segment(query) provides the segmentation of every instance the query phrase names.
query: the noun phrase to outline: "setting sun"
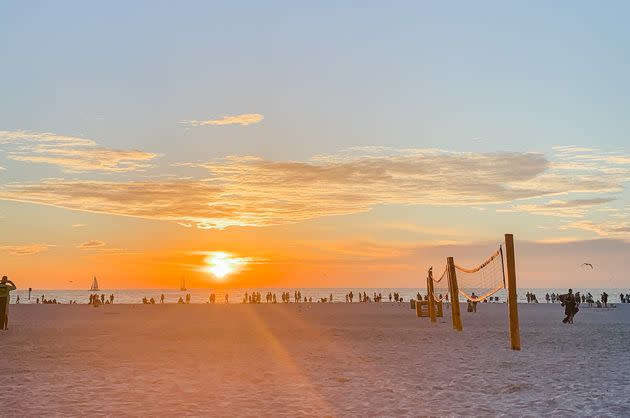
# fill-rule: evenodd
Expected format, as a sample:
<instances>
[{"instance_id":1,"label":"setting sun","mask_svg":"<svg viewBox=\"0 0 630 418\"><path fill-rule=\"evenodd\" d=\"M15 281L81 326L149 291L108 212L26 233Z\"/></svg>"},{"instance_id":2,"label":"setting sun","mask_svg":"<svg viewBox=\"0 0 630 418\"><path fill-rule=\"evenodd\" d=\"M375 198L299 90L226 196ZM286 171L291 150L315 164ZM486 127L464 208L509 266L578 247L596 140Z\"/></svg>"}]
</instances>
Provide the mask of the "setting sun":
<instances>
[{"instance_id":1,"label":"setting sun","mask_svg":"<svg viewBox=\"0 0 630 418\"><path fill-rule=\"evenodd\" d=\"M204 270L219 279L223 279L230 274L236 271L247 263L247 259L231 257L231 254L224 252L211 252L204 260L206 264Z\"/></svg>"}]
</instances>

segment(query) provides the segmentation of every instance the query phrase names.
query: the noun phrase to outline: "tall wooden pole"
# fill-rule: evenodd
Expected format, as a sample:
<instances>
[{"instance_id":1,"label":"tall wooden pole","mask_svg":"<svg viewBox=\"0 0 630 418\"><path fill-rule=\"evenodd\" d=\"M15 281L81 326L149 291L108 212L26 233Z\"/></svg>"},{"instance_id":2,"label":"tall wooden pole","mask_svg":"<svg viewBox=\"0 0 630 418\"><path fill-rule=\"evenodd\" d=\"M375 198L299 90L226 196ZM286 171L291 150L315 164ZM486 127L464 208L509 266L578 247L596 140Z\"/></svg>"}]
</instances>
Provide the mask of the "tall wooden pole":
<instances>
[{"instance_id":1,"label":"tall wooden pole","mask_svg":"<svg viewBox=\"0 0 630 418\"><path fill-rule=\"evenodd\" d=\"M450 287L451 300L452 318L453 328L458 331L462 331L463 329L460 312L459 299L459 293L454 262L453 257L448 257L447 260L448 271Z\"/></svg>"},{"instance_id":2,"label":"tall wooden pole","mask_svg":"<svg viewBox=\"0 0 630 418\"><path fill-rule=\"evenodd\" d=\"M432 268L428 271L427 284L427 289L429 308L429 313L431 322L436 322L436 317L434 297L433 275Z\"/></svg>"},{"instance_id":3,"label":"tall wooden pole","mask_svg":"<svg viewBox=\"0 0 630 418\"><path fill-rule=\"evenodd\" d=\"M507 272L508 300L508 308L510 328L510 336L511 348L514 350L521 350L517 300L516 276L515 257L513 234L505 234L505 240Z\"/></svg>"}]
</instances>

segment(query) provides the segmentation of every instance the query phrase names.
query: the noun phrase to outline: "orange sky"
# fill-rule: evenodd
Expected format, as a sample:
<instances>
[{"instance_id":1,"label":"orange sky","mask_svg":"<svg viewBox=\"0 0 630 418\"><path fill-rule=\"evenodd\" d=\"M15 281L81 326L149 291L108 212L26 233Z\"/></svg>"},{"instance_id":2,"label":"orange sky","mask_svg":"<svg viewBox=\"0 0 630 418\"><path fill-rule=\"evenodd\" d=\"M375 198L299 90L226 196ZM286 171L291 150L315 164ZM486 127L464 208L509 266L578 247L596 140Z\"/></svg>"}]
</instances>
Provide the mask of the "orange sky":
<instances>
[{"instance_id":1,"label":"orange sky","mask_svg":"<svg viewBox=\"0 0 630 418\"><path fill-rule=\"evenodd\" d=\"M484 7L465 1L456 6L441 2L413 2L355 7L343 2L303 4L264 2L245 6L239 2L164 3L163 7L123 7L115 2L67 7L53 3L16 2L1 6L0 33L3 44L0 87L0 269L22 287L85 289L96 274L103 288L176 288L185 276L189 287L313 287L413 287L423 283L428 267L443 265L446 256L456 256L463 265L475 265L497 249L505 233L513 233L517 242L517 266L521 286L627 287L630 223L629 93L626 66L630 56L623 25L611 24L625 14L582 4L559 17L555 5L539 5L524 16L522 6ZM221 251L241 260L240 268L220 280L204 259ZM592 272L579 269L584 261L596 265Z\"/></svg>"}]
</instances>

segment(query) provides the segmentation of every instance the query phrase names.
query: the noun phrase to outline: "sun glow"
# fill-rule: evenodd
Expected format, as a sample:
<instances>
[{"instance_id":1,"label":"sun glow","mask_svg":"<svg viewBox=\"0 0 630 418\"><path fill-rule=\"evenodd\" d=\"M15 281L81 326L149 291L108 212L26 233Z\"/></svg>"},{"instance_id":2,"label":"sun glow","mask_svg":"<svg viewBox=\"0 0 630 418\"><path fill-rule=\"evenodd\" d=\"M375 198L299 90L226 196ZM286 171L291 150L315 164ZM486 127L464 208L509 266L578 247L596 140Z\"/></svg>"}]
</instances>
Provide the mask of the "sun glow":
<instances>
[{"instance_id":1,"label":"sun glow","mask_svg":"<svg viewBox=\"0 0 630 418\"><path fill-rule=\"evenodd\" d=\"M234 258L231 254L224 252L212 252L204 259L206 266L202 269L206 272L211 274L218 279L223 279L227 276L237 271L247 264L247 259L243 258Z\"/></svg>"}]
</instances>

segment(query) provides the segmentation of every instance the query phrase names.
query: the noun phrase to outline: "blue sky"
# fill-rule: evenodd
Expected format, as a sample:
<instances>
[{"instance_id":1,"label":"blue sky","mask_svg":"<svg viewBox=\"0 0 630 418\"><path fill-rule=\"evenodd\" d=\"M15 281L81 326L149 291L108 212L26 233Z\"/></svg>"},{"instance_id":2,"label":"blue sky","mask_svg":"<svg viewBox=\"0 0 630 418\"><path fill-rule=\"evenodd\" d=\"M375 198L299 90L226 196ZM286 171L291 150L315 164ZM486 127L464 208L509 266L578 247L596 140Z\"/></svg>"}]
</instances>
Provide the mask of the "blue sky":
<instances>
[{"instance_id":1,"label":"blue sky","mask_svg":"<svg viewBox=\"0 0 630 418\"><path fill-rule=\"evenodd\" d=\"M630 170L627 141L630 130L629 35L627 2L436 2L155 2L14 2L0 4L0 132L0 198L0 216L12 218L26 205L45 218L49 205L65 207L67 212L54 210L55 219L85 216L87 197L76 192L88 182L108 181L112 190L93 207L113 224L122 215L207 227L205 219L224 215L202 216L198 207L172 208L168 216L142 208L125 209L120 184L127 182L216 178L231 185L226 195L248 194L238 205L260 205L267 213L249 211L227 225L248 227L253 236L279 224L269 213L283 213L298 231L320 224L324 229L341 226L341 236L420 243L469 243L516 230L525 239L539 242L602 239L628 240L630 227L628 183ZM339 202L319 191L312 196L330 209L305 210L288 189L276 191L287 198L272 204L251 191L261 184L236 179L234 171L254 177L267 175L271 185L311 173L313 167L346 171L359 167L356 175L379 181L369 169L377 153L379 168L391 174L391 164L438 164L448 168L442 189L468 174L466 166L485 174L442 194L420 188L409 193L402 179L386 186L399 193L370 195L359 191L355 200ZM24 229L7 237L7 249L53 240ZM195 126L185 121L211 121L242 114L262 115L257 123ZM50 160L43 132L63 137L62 160ZM51 179L85 182L73 186L54 184L48 196L25 188L27 184L50 184ZM507 161L502 154L518 153L513 170L483 171ZM503 175L507 189L523 188L516 198L494 188ZM271 166L239 160L225 163L226 156L255 156ZM205 183L189 185L193 198L206 197ZM333 190L348 182L323 175ZM306 165L296 170L279 165L289 161ZM117 152L121 150L133 162L121 165ZM547 189L548 194L525 193L524 189ZM99 229L97 240L114 241ZM67 138L85 138L94 144L81 144ZM59 187L74 187L63 199ZM538 153L546 159L545 166L529 153ZM362 185L340 189L351 195ZM481 155L496 155L479 164ZM438 156L428 153L428 148L441 150ZM460 225L455 232L447 232L453 223ZM423 173L422 181L436 185ZM460 164L461 173L450 166Z\"/></svg>"},{"instance_id":2,"label":"blue sky","mask_svg":"<svg viewBox=\"0 0 630 418\"><path fill-rule=\"evenodd\" d=\"M119 2L97 5L80 2L6 2L2 7L0 31L3 41L1 121L6 129L27 129L96 137L106 145L170 150L175 136L190 154L209 145L206 133L184 135L174 121L215 115L255 112L265 114L266 123L256 134L222 130L220 134L231 146L215 140L212 149L218 156L236 150L279 159L307 157L352 146L387 144L396 147L434 147L463 150L492 150L547 151L550 145L587 145L624 146L628 130L628 92L627 4L606 2L398 2L386 8L379 2L320 2L313 4L286 2Z\"/></svg>"}]
</instances>

